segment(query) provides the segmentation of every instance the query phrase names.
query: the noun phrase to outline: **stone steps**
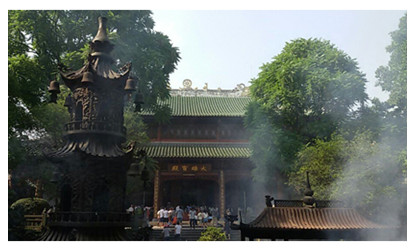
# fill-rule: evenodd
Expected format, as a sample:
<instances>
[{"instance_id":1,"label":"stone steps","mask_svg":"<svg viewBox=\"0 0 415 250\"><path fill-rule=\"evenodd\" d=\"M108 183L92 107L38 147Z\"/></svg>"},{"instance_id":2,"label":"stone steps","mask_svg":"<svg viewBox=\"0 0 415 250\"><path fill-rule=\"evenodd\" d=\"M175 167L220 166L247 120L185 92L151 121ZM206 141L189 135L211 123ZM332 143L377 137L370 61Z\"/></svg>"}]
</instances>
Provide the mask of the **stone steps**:
<instances>
[{"instance_id":1,"label":"stone steps","mask_svg":"<svg viewBox=\"0 0 415 250\"><path fill-rule=\"evenodd\" d=\"M181 234L181 241L196 241L200 238L201 234L205 229L202 227L196 227L195 229L191 228L188 226L183 226ZM152 235L150 239L152 241L162 241L162 227L157 227L157 226L152 228ZM230 239L227 241L240 241L240 231L238 230L231 230ZM170 240L176 240L174 239L174 235L172 232L171 235ZM171 227L171 230L173 230L173 227Z\"/></svg>"},{"instance_id":2,"label":"stone steps","mask_svg":"<svg viewBox=\"0 0 415 250\"><path fill-rule=\"evenodd\" d=\"M200 226L196 226L196 229L190 228L189 224L184 221L183 222L182 224L181 241L196 241L200 238L201 234L205 229L204 228ZM152 235L150 238L151 241L163 241L162 235L162 231L163 227L162 226L158 226L157 223L150 223L154 225L152 225ZM230 237L231 238L227 241L240 241L240 231L238 230L231 230ZM174 237L174 233L172 232L169 234L171 235L170 240L175 240ZM170 226L171 231L175 230L174 229L174 226ZM222 229L222 227L218 226L219 227Z\"/></svg>"},{"instance_id":3,"label":"stone steps","mask_svg":"<svg viewBox=\"0 0 415 250\"><path fill-rule=\"evenodd\" d=\"M205 229L201 227L196 227L195 229L188 227L184 227L182 228L181 237L180 241L196 241L200 238L201 234ZM155 241L161 241L163 240L162 235L162 228L157 228L159 227L154 228L153 226L152 235L150 239L150 240ZM170 232L170 240L175 240L174 237L174 232ZM174 227L171 227L171 230L174 230Z\"/></svg>"},{"instance_id":4,"label":"stone steps","mask_svg":"<svg viewBox=\"0 0 415 250\"><path fill-rule=\"evenodd\" d=\"M229 241L240 241L241 239L241 237L240 230L233 230L231 229L230 233L230 237Z\"/></svg>"}]
</instances>

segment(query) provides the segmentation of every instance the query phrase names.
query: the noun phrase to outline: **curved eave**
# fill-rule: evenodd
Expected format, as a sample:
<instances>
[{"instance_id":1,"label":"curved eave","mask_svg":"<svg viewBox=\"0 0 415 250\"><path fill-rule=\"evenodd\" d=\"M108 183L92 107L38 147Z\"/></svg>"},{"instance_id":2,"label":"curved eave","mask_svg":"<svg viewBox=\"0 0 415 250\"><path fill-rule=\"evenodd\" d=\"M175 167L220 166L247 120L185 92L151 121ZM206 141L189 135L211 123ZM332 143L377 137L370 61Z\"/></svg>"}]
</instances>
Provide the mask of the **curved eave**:
<instances>
[{"instance_id":1,"label":"curved eave","mask_svg":"<svg viewBox=\"0 0 415 250\"><path fill-rule=\"evenodd\" d=\"M113 71L110 66L104 63L100 64L99 61L96 66L93 66L90 70L94 75L94 77L98 77L97 82L101 82L110 81L125 83L128 77L131 70L131 63L127 63L122 67L123 71L120 73ZM66 72L60 71L60 75L66 86L67 86L71 89L82 83L81 82L83 75L83 73L88 71L89 66L90 65L86 64L78 70L74 71Z\"/></svg>"},{"instance_id":2,"label":"curved eave","mask_svg":"<svg viewBox=\"0 0 415 250\"><path fill-rule=\"evenodd\" d=\"M45 153L45 156L50 160L54 162L64 158L72 157L76 152L82 152L89 155L93 156L111 158L129 156L133 153L132 149L125 151L117 144L105 145L88 140L82 141L69 141L61 148L55 152L49 153Z\"/></svg>"},{"instance_id":3,"label":"curved eave","mask_svg":"<svg viewBox=\"0 0 415 250\"><path fill-rule=\"evenodd\" d=\"M139 147L139 149L145 150L150 157L155 158L212 158L217 158L226 159L236 158L245 159L250 157L251 151L248 144L218 143L152 143L145 146Z\"/></svg>"}]
</instances>

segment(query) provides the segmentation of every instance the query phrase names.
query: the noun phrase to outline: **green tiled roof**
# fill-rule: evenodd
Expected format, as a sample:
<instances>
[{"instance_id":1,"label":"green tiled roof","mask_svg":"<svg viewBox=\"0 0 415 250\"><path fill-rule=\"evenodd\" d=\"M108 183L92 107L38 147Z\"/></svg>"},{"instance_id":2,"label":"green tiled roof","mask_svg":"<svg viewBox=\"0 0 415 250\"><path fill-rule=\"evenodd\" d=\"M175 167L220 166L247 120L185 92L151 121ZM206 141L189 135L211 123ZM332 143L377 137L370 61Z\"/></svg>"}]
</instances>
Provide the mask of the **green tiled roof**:
<instances>
[{"instance_id":1,"label":"green tiled roof","mask_svg":"<svg viewBox=\"0 0 415 250\"><path fill-rule=\"evenodd\" d=\"M250 100L250 97L207 97L185 96L173 96L168 99L164 101L160 101L159 104L168 104L172 112L172 116L198 116L231 117L240 117L244 116L245 109ZM140 114L145 115L153 115L153 113L146 111L144 111Z\"/></svg>"},{"instance_id":2,"label":"green tiled roof","mask_svg":"<svg viewBox=\"0 0 415 250\"><path fill-rule=\"evenodd\" d=\"M251 151L248 144L222 143L152 143L139 149L145 150L150 157L157 158L249 158L251 154Z\"/></svg>"}]
</instances>

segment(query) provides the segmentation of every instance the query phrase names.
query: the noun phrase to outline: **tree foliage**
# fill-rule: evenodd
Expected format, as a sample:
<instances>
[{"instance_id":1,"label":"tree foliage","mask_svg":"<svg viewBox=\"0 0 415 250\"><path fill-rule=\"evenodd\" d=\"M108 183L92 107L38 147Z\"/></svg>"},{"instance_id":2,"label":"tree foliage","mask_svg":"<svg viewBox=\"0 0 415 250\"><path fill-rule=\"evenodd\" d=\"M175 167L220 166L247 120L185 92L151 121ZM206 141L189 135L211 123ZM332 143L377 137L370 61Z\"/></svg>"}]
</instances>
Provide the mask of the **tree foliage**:
<instances>
[{"instance_id":1,"label":"tree foliage","mask_svg":"<svg viewBox=\"0 0 415 250\"><path fill-rule=\"evenodd\" d=\"M286 44L281 53L273 58L272 62L263 65L257 78L253 79L250 91L253 102L248 108L245 123L252 135L251 142L253 150L252 159L255 164L254 177L263 176L263 181L269 183L275 180L275 173L280 172L289 173L298 153L307 143L314 143L317 138L323 139L330 137L332 133L359 119L364 109L368 97L365 91L366 80L364 75L359 69L356 61L328 41L316 39L298 39Z\"/></svg>"},{"instance_id":2,"label":"tree foliage","mask_svg":"<svg viewBox=\"0 0 415 250\"><path fill-rule=\"evenodd\" d=\"M9 10L9 16L9 128L9 134L17 129L23 130L32 129L36 127L45 128L44 124L39 124L36 116L32 113L32 109L47 102L46 92L49 81L55 78L58 72L58 65L63 65L67 68L76 69L80 68L88 54L88 44L97 32L97 16L106 16L108 20L108 28L110 39L115 46L113 57L118 60L114 67L118 67L127 62L133 62L132 74L138 78L139 84L139 89L143 92L146 105L156 110L160 108L155 104L158 98L164 99L169 95L168 90L169 74L173 72L180 58L177 47L173 47L167 36L154 30L154 22L151 11L129 11L119 10L115 11L103 10L95 11L91 10L51 11L25 11Z\"/></svg>"},{"instance_id":3,"label":"tree foliage","mask_svg":"<svg viewBox=\"0 0 415 250\"><path fill-rule=\"evenodd\" d=\"M376 99L373 101L375 105L375 109L382 118L383 125L383 129L382 133L387 136L396 143L400 142L399 144L406 149L407 135L407 14L400 19L399 29L390 33L392 40L391 44L385 50L391 54L388 66L380 66L376 71L377 85L382 87L382 90L389 92L389 97L387 101L383 103Z\"/></svg>"},{"instance_id":4,"label":"tree foliage","mask_svg":"<svg viewBox=\"0 0 415 250\"><path fill-rule=\"evenodd\" d=\"M9 169L16 170L13 174L17 172L33 172L28 169L35 168L32 164L41 153L42 148L58 147L61 142L61 138L63 131L63 124L68 120L69 116L62 104L70 91L62 86L58 101L58 105L48 104L49 98L47 88L51 80L58 78L58 68L62 67L67 70L77 70L84 64L89 52L89 43L96 34L98 26L97 20L100 15L108 18L107 28L110 40L115 46L112 56L117 62L113 65L115 70L128 62L132 62L132 75L138 79L138 88L144 95L145 106L157 113L160 108L164 112L165 108L157 105L156 100L168 97L169 74L173 72L180 58L178 48L174 47L167 36L154 30L154 22L151 11L145 10L132 11L122 10L8 10L8 74L9 78L8 89L8 107ZM143 127L134 123L140 120L127 109L126 126L135 132ZM136 139L140 140L146 137L139 131L129 141Z\"/></svg>"},{"instance_id":5,"label":"tree foliage","mask_svg":"<svg viewBox=\"0 0 415 250\"><path fill-rule=\"evenodd\" d=\"M378 80L376 84L382 88L382 90L389 92L389 97L387 102L391 107L395 108L394 113L400 114L402 116L406 117L407 111L407 14L400 19L399 29L390 33L392 40L391 44L385 50L391 54L389 62L387 66L380 66L376 71L376 77Z\"/></svg>"},{"instance_id":6,"label":"tree foliage","mask_svg":"<svg viewBox=\"0 0 415 250\"><path fill-rule=\"evenodd\" d=\"M289 175L289 185L300 193L305 186L304 181L305 172L309 170L311 184L317 198L343 200L348 205L355 207L378 222L397 225L406 223L407 156L406 145L406 45L406 14L401 20L398 30L391 33L392 39L391 45L386 50L392 54L388 66L380 66L376 72L377 84L390 93L389 99L385 102L381 102L377 99L372 100L372 107L366 107L360 111L365 117L350 127L348 133L338 133L324 139L317 139L312 143L308 144L298 153L293 170Z\"/></svg>"},{"instance_id":7,"label":"tree foliage","mask_svg":"<svg viewBox=\"0 0 415 250\"><path fill-rule=\"evenodd\" d=\"M278 125L286 130L292 131L309 139L328 136L343 122L353 115L354 108L363 106L368 97L365 91L365 75L359 71L356 61L327 41L315 39L297 39L287 44L279 55L275 57L272 62L263 65L257 78L252 80L251 93L253 98L267 109L273 111Z\"/></svg>"},{"instance_id":8,"label":"tree foliage","mask_svg":"<svg viewBox=\"0 0 415 250\"><path fill-rule=\"evenodd\" d=\"M305 187L305 171L310 172L310 181L312 188L315 192L314 196L318 199L331 199L344 201L348 205L356 208L379 221L396 224L403 215L406 204L406 155L387 141L376 142L373 134L369 131L360 132L351 140L347 140L341 135L335 135L329 140L317 140L315 144L310 144L298 154L298 158L295 165L295 171L291 172L289 178L289 184L295 188L301 194ZM380 217L387 214L388 220Z\"/></svg>"},{"instance_id":9,"label":"tree foliage","mask_svg":"<svg viewBox=\"0 0 415 250\"><path fill-rule=\"evenodd\" d=\"M200 238L199 237L198 241L224 241L226 240L226 236L224 232L219 228L215 227L207 227L207 228L203 233L202 231Z\"/></svg>"},{"instance_id":10,"label":"tree foliage","mask_svg":"<svg viewBox=\"0 0 415 250\"><path fill-rule=\"evenodd\" d=\"M299 152L293 168L289 175L289 185L293 186L299 195L303 194L306 187L305 180L306 172L309 172L310 182L314 191L314 196L318 199L328 199L332 198L331 186L339 177L343 171L343 167L349 158L346 154L347 141L341 135L334 135L330 140L316 139L313 143L309 143L304 149Z\"/></svg>"}]
</instances>

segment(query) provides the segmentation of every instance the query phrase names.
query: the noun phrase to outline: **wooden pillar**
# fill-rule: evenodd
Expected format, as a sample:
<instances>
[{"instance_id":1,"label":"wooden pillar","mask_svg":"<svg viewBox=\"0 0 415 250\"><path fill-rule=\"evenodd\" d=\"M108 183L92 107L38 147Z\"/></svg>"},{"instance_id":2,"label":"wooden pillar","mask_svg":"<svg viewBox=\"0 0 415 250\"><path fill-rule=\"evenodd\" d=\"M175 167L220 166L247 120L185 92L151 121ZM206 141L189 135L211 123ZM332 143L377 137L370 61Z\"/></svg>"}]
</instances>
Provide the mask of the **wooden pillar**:
<instances>
[{"instance_id":1,"label":"wooden pillar","mask_svg":"<svg viewBox=\"0 0 415 250\"><path fill-rule=\"evenodd\" d=\"M223 218L225 217L225 180L224 173L223 169L221 169L219 175L219 190L220 208L220 217Z\"/></svg>"},{"instance_id":2,"label":"wooden pillar","mask_svg":"<svg viewBox=\"0 0 415 250\"><path fill-rule=\"evenodd\" d=\"M159 170L157 170L155 171L154 184L154 198L153 202L154 214L156 214L159 209L159 205L158 207L159 201L159 197L160 181L160 177Z\"/></svg>"}]
</instances>

